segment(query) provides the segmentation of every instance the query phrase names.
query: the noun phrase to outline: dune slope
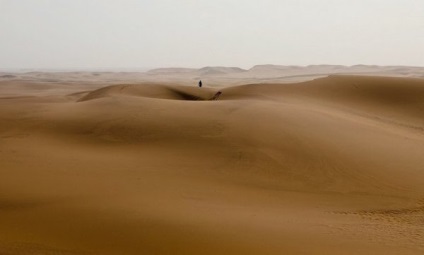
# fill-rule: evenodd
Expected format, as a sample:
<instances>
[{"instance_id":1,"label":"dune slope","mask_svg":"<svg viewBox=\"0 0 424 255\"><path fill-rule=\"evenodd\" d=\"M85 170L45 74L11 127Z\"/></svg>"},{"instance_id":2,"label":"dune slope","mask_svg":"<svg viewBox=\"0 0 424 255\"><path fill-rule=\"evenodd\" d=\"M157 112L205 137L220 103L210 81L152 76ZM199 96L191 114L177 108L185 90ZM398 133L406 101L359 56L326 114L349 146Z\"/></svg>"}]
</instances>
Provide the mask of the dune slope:
<instances>
[{"instance_id":1,"label":"dune slope","mask_svg":"<svg viewBox=\"0 0 424 255\"><path fill-rule=\"evenodd\" d=\"M255 84L224 88L218 101L208 100L216 93L216 89L154 84L114 85L88 91L78 86L67 86L54 89L50 86L25 89L32 84L9 83L5 95L0 98L0 254L422 254L424 250L424 81L418 79L349 76L332 76L297 84Z\"/></svg>"}]
</instances>

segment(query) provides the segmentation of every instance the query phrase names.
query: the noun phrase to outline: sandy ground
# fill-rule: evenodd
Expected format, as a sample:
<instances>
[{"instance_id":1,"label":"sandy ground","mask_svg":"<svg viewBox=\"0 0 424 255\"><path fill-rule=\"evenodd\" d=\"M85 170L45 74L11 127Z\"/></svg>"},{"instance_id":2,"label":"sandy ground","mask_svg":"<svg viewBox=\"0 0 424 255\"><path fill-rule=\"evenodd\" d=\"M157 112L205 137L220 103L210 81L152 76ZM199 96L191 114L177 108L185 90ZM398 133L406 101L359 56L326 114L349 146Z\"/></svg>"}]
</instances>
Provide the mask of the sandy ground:
<instances>
[{"instance_id":1,"label":"sandy ground","mask_svg":"<svg viewBox=\"0 0 424 255\"><path fill-rule=\"evenodd\" d=\"M161 68L140 72L129 71L113 72L106 70L97 70L97 72L68 70L64 71L44 72L41 70L18 70L19 72L12 73L0 69L0 80L17 81L24 81L48 83L57 83L79 85L83 83L86 85L106 84L110 85L120 83L132 84L147 83L155 83L177 85L196 85L200 78L207 86L212 87L233 86L254 83L289 83L305 81L323 77L334 74L349 75L361 75L391 77L424 78L424 67L393 66L357 65L352 66L330 65L293 66L271 65L256 65L249 69L243 69L235 67L230 67L210 66L197 69L191 68Z\"/></svg>"},{"instance_id":2,"label":"sandy ground","mask_svg":"<svg viewBox=\"0 0 424 255\"><path fill-rule=\"evenodd\" d=\"M336 75L298 83L274 83L231 86L224 82L201 88L183 82L149 83L114 85L90 80L77 82L64 79L45 81L20 77L3 77L0 87L0 254L275 254L424 254L424 79ZM208 100L219 90L223 93L217 102ZM255 79L239 81L235 83L254 83Z\"/></svg>"}]
</instances>

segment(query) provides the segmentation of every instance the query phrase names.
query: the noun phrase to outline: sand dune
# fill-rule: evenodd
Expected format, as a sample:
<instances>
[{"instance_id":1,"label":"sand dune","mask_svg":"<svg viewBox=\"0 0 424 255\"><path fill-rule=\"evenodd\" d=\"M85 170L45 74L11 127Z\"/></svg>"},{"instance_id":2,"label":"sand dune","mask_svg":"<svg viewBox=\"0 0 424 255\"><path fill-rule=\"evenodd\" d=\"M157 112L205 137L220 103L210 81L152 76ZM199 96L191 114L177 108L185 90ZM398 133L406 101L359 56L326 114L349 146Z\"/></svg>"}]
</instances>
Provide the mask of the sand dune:
<instances>
[{"instance_id":1,"label":"sand dune","mask_svg":"<svg viewBox=\"0 0 424 255\"><path fill-rule=\"evenodd\" d=\"M194 80L192 86L185 86L182 79L177 81L116 84L112 82L47 82L13 79L0 82L0 254L424 254L424 79L335 75L299 83L273 83L230 86L218 77L215 85L198 88ZM217 102L209 100L219 90L223 93ZM234 71L245 76L248 71ZM326 68L339 69L344 67L331 66Z\"/></svg>"},{"instance_id":2,"label":"sand dune","mask_svg":"<svg viewBox=\"0 0 424 255\"><path fill-rule=\"evenodd\" d=\"M236 67L210 66L197 69L193 68L159 68L146 71L135 70L123 71L97 70L99 71L76 71L74 70L50 72L41 70L33 71L5 72L0 70L0 81L31 81L29 82L37 81L43 83L58 83L76 85L82 84L93 86L99 85L104 86L108 85L125 84L155 83L173 85L196 85L199 79L203 80L205 85L216 88L226 86L233 86L254 83L290 83L307 81L336 74L341 75L359 75L414 78L424 78L424 67L396 66L354 65L355 66L327 65L293 66L273 65L256 65L249 69L243 69Z\"/></svg>"},{"instance_id":3,"label":"sand dune","mask_svg":"<svg viewBox=\"0 0 424 255\"><path fill-rule=\"evenodd\" d=\"M207 100L211 98L217 92L209 88L205 88L199 89L195 87L181 86L169 86L154 84L133 85L129 85L114 85L106 87L90 92L85 96L79 99L79 102L102 98L106 97L117 96L133 96L160 99L188 100Z\"/></svg>"}]
</instances>

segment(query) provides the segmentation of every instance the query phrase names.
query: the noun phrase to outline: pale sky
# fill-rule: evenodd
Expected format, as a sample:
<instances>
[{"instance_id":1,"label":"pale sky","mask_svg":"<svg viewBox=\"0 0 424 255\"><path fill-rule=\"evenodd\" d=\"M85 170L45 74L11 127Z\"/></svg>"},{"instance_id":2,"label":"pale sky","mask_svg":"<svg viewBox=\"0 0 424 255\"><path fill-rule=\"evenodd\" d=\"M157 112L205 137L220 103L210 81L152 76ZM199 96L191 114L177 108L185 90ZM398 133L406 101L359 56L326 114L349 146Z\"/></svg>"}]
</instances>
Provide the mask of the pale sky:
<instances>
[{"instance_id":1,"label":"pale sky","mask_svg":"<svg viewBox=\"0 0 424 255\"><path fill-rule=\"evenodd\" d=\"M0 0L0 68L50 68L54 69L79 68L136 68L173 67L234 66L246 68L258 64L304 65L315 64L341 64L346 65L363 64L424 66L424 0Z\"/></svg>"}]
</instances>

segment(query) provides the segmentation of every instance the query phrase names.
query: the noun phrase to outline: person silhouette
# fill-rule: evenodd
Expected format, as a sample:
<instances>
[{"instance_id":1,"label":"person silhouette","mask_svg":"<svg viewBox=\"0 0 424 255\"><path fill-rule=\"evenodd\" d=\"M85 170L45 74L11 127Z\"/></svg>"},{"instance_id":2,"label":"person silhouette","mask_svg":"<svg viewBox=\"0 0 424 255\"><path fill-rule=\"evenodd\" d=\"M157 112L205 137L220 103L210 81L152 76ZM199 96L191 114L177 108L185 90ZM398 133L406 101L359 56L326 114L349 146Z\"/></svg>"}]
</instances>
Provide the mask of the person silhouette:
<instances>
[{"instance_id":1,"label":"person silhouette","mask_svg":"<svg viewBox=\"0 0 424 255\"><path fill-rule=\"evenodd\" d=\"M200 80L198 84L199 87L202 87L202 81Z\"/></svg>"}]
</instances>

